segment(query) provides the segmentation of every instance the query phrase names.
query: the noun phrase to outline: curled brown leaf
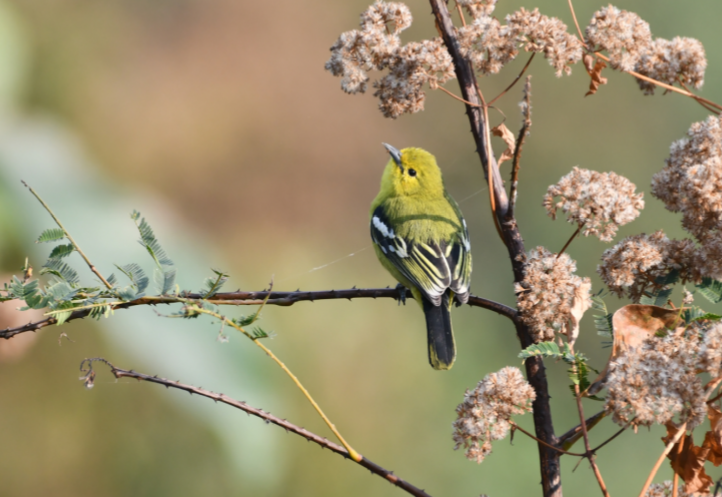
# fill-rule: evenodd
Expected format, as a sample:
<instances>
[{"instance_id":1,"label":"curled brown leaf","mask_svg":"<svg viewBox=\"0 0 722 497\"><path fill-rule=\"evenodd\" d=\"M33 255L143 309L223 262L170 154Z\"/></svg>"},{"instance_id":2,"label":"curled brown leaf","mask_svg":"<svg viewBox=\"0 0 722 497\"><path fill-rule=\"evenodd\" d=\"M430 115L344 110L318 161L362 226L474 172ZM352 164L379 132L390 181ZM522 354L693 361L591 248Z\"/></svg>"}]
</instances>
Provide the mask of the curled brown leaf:
<instances>
[{"instance_id":1,"label":"curled brown leaf","mask_svg":"<svg viewBox=\"0 0 722 497\"><path fill-rule=\"evenodd\" d=\"M600 86L607 83L607 78L601 76L602 70L607 67L606 63L600 59L595 60L595 58L589 54L583 55L583 63L591 79L590 82L589 91L584 95L587 96L595 94Z\"/></svg>"},{"instance_id":2,"label":"curled brown leaf","mask_svg":"<svg viewBox=\"0 0 722 497\"><path fill-rule=\"evenodd\" d=\"M501 137L507 147L502 153L498 160L498 165L500 166L504 162L513 158L516 145L516 140L513 133L506 127L504 123L502 123L491 129L493 135L496 136Z\"/></svg>"},{"instance_id":3,"label":"curled brown leaf","mask_svg":"<svg viewBox=\"0 0 722 497\"><path fill-rule=\"evenodd\" d=\"M684 492L689 494L700 493L707 493L713 482L712 478L706 474L704 467L710 448L703 446L702 447L694 445L692 436L685 433L682 437L674 446L667 456L670 460L672 469L676 473L685 481ZM678 427L669 421L666 425L667 429L667 436L661 439L666 445L671 442L677 433Z\"/></svg>"}]
</instances>

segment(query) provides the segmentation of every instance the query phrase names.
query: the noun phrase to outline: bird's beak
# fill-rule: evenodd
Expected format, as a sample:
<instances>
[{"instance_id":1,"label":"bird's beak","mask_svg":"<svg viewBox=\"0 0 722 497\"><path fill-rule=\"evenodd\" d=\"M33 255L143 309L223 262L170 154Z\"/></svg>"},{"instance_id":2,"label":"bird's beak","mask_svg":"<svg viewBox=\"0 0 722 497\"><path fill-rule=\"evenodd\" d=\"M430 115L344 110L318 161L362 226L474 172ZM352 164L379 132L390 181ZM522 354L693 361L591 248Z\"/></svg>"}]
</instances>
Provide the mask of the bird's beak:
<instances>
[{"instance_id":1,"label":"bird's beak","mask_svg":"<svg viewBox=\"0 0 722 497\"><path fill-rule=\"evenodd\" d=\"M384 142L383 145L387 150L391 156L391 157L396 164L400 169L403 174L404 169L402 165L401 156L401 152L394 147Z\"/></svg>"}]
</instances>

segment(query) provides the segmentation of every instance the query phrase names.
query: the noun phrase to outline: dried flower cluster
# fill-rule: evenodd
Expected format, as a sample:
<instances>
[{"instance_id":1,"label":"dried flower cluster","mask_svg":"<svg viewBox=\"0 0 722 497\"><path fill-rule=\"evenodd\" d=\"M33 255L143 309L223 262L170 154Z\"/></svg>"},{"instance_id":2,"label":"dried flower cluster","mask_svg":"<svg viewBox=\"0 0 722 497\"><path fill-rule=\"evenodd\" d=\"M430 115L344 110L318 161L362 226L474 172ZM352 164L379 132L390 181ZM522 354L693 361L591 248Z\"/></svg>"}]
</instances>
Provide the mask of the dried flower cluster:
<instances>
[{"instance_id":1,"label":"dried flower cluster","mask_svg":"<svg viewBox=\"0 0 722 497\"><path fill-rule=\"evenodd\" d=\"M457 4L465 8L469 14L475 19L482 16L490 16L494 10L497 0L457 0Z\"/></svg>"},{"instance_id":2,"label":"dried flower cluster","mask_svg":"<svg viewBox=\"0 0 722 497\"><path fill-rule=\"evenodd\" d=\"M637 303L646 290L658 290L661 286L656 280L667 275L675 269L683 281L698 280L697 267L694 263L696 251L695 244L690 240L669 240L661 229L650 235L642 234L629 237L602 253L602 262L597 268L598 273L611 292L620 297L626 296Z\"/></svg>"},{"instance_id":3,"label":"dried flower cluster","mask_svg":"<svg viewBox=\"0 0 722 497\"><path fill-rule=\"evenodd\" d=\"M613 414L613 421L625 427L630 421L633 426L650 426L655 423L665 424L678 413L682 422L688 422L687 429L691 430L704 421L707 411L704 388L696 373L699 362L700 343L698 338L694 333L687 336L677 333L661 338L653 336L636 349L632 348L609 363L608 390L605 409Z\"/></svg>"},{"instance_id":4,"label":"dried flower cluster","mask_svg":"<svg viewBox=\"0 0 722 497\"><path fill-rule=\"evenodd\" d=\"M523 321L528 325L535 342L550 341L554 339L556 333L568 333L572 317L571 313L575 294L584 284L588 291L591 286L589 279L574 275L576 264L565 252L558 257L543 247L537 247L529 252L526 263L524 281L516 285L517 305Z\"/></svg>"},{"instance_id":5,"label":"dried flower cluster","mask_svg":"<svg viewBox=\"0 0 722 497\"><path fill-rule=\"evenodd\" d=\"M362 93L366 91L369 78L367 72L373 69L379 70L388 69L389 73L373 85L378 89L374 95L380 99L379 106L385 116L394 118L403 113L412 113L423 110L425 95L422 88L425 83L434 88L454 77L452 60L439 38L401 45L399 33L410 26L412 19L408 7L402 3L377 1L361 15L360 30L354 30L343 33L331 48L332 55L324 67L334 75L342 77L341 86L346 93Z\"/></svg>"},{"instance_id":6,"label":"dried flower cluster","mask_svg":"<svg viewBox=\"0 0 722 497\"><path fill-rule=\"evenodd\" d=\"M456 407L458 418L453 424L454 431L453 438L456 450L463 446L468 459L481 463L492 450L491 441L505 438L511 426L509 422L512 415L531 412L531 403L536 399L536 393L523 376L519 369L514 367L506 367L497 372L487 375L474 390L465 392L464 401Z\"/></svg>"},{"instance_id":7,"label":"dried flower cluster","mask_svg":"<svg viewBox=\"0 0 722 497\"><path fill-rule=\"evenodd\" d=\"M556 184L549 187L543 203L549 215L555 220L557 209L561 209L567 216L567 221L584 227L582 233L586 236L593 235L604 241L611 241L617 231L618 227L633 221L644 207L643 193L635 194L635 185L625 178L614 173L601 173L576 167Z\"/></svg>"},{"instance_id":8,"label":"dried flower cluster","mask_svg":"<svg viewBox=\"0 0 722 497\"><path fill-rule=\"evenodd\" d=\"M682 213L683 217L682 223L684 228L697 238L702 244L714 234L722 230L722 130L719 117L711 116L706 120L692 124L687 133L688 138L676 141L670 146L670 155L666 160L666 167L652 178L652 194L664 202L668 210Z\"/></svg>"},{"instance_id":9,"label":"dried flower cluster","mask_svg":"<svg viewBox=\"0 0 722 497\"><path fill-rule=\"evenodd\" d=\"M486 9L479 9L473 13L475 18L473 23L459 29L459 41L462 52L472 63L477 70L484 74L495 74L506 64L515 58L519 52L519 46L523 46L525 51L542 53L556 71L557 77L571 72L570 65L578 62L582 56L583 46L579 40L568 33L566 25L558 19L540 14L538 10L528 11L523 8L506 17L506 25L501 25L497 19L491 17L492 6L485 5Z\"/></svg>"},{"instance_id":10,"label":"dried flower cluster","mask_svg":"<svg viewBox=\"0 0 722 497\"><path fill-rule=\"evenodd\" d=\"M666 482L651 485L644 497L673 497L673 481L664 481ZM695 493L691 494L683 491L683 485L679 485L677 493L678 497L706 497L710 495L709 493Z\"/></svg>"},{"instance_id":11,"label":"dried flower cluster","mask_svg":"<svg viewBox=\"0 0 722 497\"><path fill-rule=\"evenodd\" d=\"M653 40L649 25L634 13L622 10L610 5L601 9L594 14L586 31L587 46L608 51L611 67L624 71L633 71L671 85L679 81L698 89L702 86L707 63L704 48L698 40L679 37L669 40L658 38ZM655 85L638 78L639 87L647 94L653 94Z\"/></svg>"},{"instance_id":12,"label":"dried flower cluster","mask_svg":"<svg viewBox=\"0 0 722 497\"><path fill-rule=\"evenodd\" d=\"M722 372L722 323L717 323L706 331L704 339L700 349L700 366L714 378L719 377Z\"/></svg>"}]
</instances>

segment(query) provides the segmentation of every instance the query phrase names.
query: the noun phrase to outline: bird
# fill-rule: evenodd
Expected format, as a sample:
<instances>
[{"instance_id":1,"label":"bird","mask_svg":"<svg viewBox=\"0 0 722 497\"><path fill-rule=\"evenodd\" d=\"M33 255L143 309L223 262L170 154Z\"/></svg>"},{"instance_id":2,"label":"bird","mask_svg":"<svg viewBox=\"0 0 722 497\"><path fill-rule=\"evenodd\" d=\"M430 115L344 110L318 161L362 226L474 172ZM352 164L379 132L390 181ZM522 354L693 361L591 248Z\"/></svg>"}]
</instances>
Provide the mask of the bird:
<instances>
[{"instance_id":1,"label":"bird","mask_svg":"<svg viewBox=\"0 0 722 497\"><path fill-rule=\"evenodd\" d=\"M457 356L451 322L450 309L454 300L459 305L466 303L469 297L472 266L471 248L467 226L457 203L446 191L439 166L432 154L420 148L406 148L399 150L388 144L382 143L391 157L383 172L380 190L370 207L370 230L375 252L380 262L402 286L408 288L423 310L426 320L429 362L435 370L450 370Z\"/></svg>"}]
</instances>

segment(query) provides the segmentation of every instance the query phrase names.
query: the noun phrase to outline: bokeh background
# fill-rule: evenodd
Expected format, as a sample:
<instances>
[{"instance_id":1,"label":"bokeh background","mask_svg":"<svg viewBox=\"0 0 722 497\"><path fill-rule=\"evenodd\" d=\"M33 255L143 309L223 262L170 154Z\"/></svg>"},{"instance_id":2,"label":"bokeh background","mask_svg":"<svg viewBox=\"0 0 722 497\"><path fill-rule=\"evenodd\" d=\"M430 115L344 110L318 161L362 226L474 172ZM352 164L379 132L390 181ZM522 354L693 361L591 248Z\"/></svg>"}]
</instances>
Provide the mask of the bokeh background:
<instances>
[{"instance_id":1,"label":"bokeh background","mask_svg":"<svg viewBox=\"0 0 722 497\"><path fill-rule=\"evenodd\" d=\"M51 248L31 243L53 222L19 181L23 178L48 201L101 271L109 275L115 263L141 262L151 268L128 214L136 208L147 217L178 268L181 287L198 290L213 266L233 274L226 288L263 289L274 276L277 290L387 286L395 284L375 259L368 235L368 209L387 158L381 141L400 147L421 146L437 154L448 189L460 203L470 227L475 265L472 293L514 304L508 259L491 223L483 177L460 103L439 92L428 92L425 112L392 120L382 118L371 95L348 96L322 67L338 34L354 28L368 1L273 2L174 0L0 0L0 269L6 281L28 257L39 268ZM188 322L160 317L161 308L120 311L109 320L77 322L0 342L0 496L133 496L259 495L270 496L402 495L400 490L339 457L229 408L148 384L116 380L101 370L94 390L86 391L78 380L78 365L84 357L103 356L117 364L223 392L328 436L325 427L290 381L248 341L230 333L228 344L218 340L219 327L204 319ZM510 323L482 309L460 308L453 313L459 356L451 372L437 373L427 365L423 318L414 304L399 308L394 301L312 302L264 310L262 326L276 333L269 345L303 381L352 445L368 457L435 495L533 496L540 491L536 444L522 436L496 443L493 454L480 466L452 450L451 425L465 389L504 365L519 365L517 340ZM643 96L630 77L606 71L610 84L584 99L589 80L581 66L560 80L541 57L533 62L533 129L524 151L518 217L527 246L559 250L574 228L547 218L540 204L546 188L574 166L623 174L648 193L651 175L662 167L670 144L708 114L691 100L675 95ZM722 4L717 0L658 2L627 0L617 6L640 13L657 37L698 37L709 51L705 97L722 102L722 53L718 48ZM662 447L660 427L624 435L598 455L611 495L636 495ZM647 193L642 217L620 230L620 237L663 228L670 237L684 237L677 218ZM560 434L577 422L564 365L549 363L556 431ZM563 462L563 483L568 496L599 492L587 463ZM595 267L606 245L594 239L578 239L568 250L599 290ZM406 42L435 35L429 5L421 0L408 1L416 22L404 35ZM498 17L524 6L572 23L565 1L543 0L530 4L500 0ZM586 316L579 345L600 370L609 354ZM486 95L495 95L512 80L526 59L521 57L498 76L481 81ZM497 103L512 130L518 129L519 86ZM12 325L38 318L0 305L0 321ZM578 0L577 11L582 24L603 4ZM594 444L612 434L616 427L608 420L590 434ZM75 254L70 260L89 284L93 280ZM585 400L587 413L597 412L601 404ZM672 476L664 467L657 481ZM609 296L610 308L624 304ZM530 428L531 416L519 420Z\"/></svg>"}]
</instances>

